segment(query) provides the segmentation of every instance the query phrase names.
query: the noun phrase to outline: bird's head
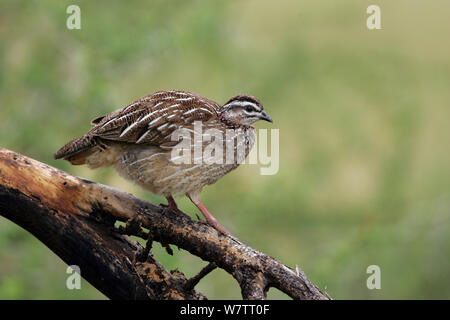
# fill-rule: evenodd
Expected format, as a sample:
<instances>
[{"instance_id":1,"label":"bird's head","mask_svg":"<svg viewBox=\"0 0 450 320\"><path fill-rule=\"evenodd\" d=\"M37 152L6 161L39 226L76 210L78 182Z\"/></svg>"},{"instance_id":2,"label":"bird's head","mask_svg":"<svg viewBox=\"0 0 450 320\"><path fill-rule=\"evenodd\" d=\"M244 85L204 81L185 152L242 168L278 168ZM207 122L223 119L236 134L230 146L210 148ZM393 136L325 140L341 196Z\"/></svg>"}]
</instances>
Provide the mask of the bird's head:
<instances>
[{"instance_id":1,"label":"bird's head","mask_svg":"<svg viewBox=\"0 0 450 320\"><path fill-rule=\"evenodd\" d=\"M246 125L248 126L259 120L264 120L269 122L273 122L271 118L263 109L261 102L256 98L252 96L248 95L238 95L233 97L227 102L223 105L220 112L220 116L226 121L232 124L237 125Z\"/></svg>"}]
</instances>

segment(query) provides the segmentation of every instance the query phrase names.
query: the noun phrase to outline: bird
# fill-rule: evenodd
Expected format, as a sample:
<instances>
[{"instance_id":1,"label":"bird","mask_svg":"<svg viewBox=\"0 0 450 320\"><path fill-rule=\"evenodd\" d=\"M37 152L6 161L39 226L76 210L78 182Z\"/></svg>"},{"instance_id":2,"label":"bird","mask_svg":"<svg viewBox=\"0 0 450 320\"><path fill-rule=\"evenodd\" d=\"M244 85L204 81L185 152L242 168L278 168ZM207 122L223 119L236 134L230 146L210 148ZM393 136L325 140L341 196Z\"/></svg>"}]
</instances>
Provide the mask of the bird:
<instances>
[{"instance_id":1,"label":"bird","mask_svg":"<svg viewBox=\"0 0 450 320\"><path fill-rule=\"evenodd\" d=\"M182 213L173 197L187 196L203 215L207 223L226 235L231 235L214 217L200 200L200 195L204 186L213 184L224 175L237 168L249 153L255 143L256 131L252 124L259 120L273 122L270 116L264 111L262 103L253 95L241 94L232 97L225 104L221 105L214 101L191 92L178 90L167 90L152 93L120 109L96 118L91 121L92 128L83 136L73 139L62 147L54 154L54 158L67 160L73 165L86 165L92 169L111 166L124 178L135 183L143 189L157 195L164 196L169 203L163 207ZM207 160L195 158L196 146L205 150L209 147L211 153ZM189 147L180 151L185 151L181 161L177 147L183 143ZM180 142L180 137L187 138L187 134L191 138L188 144L184 140ZM211 148L213 135L215 146L224 150ZM196 140L192 144L192 134Z\"/></svg>"}]
</instances>

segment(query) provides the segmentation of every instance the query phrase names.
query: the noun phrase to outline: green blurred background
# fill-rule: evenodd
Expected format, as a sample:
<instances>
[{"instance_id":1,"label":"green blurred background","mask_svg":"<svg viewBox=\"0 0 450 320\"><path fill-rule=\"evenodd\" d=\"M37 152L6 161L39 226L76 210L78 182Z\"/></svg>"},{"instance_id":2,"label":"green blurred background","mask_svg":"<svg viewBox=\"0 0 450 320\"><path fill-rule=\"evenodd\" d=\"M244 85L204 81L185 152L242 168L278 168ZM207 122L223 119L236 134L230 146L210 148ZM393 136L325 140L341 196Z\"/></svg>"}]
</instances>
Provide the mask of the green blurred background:
<instances>
[{"instance_id":1,"label":"green blurred background","mask_svg":"<svg viewBox=\"0 0 450 320\"><path fill-rule=\"evenodd\" d=\"M249 93L258 97L274 120L274 125L258 124L258 128L280 128L280 169L275 176L260 176L258 166L243 166L204 190L202 200L223 225L244 242L292 266L299 265L314 283L337 299L409 299L450 298L450 129L450 1L385 1L267 1L32 1L2 0L0 6L0 145L88 179L117 187L159 204L165 200L141 191L109 169L91 170L52 159L52 154L67 141L86 132L91 119L121 107L149 93L164 89L180 89L192 91L222 103L237 93ZM66 290L66 265L40 242L8 220L0 217L0 299L105 299L103 295L83 280L81 290ZM212 298L240 298L240 291L235 281L222 270L216 270L201 282L198 289ZM186 252L176 250L173 258L155 244L155 256L169 269L177 268L191 277L206 263ZM381 6L382 31L366 29L366 8L373 3ZM66 9L71 3L81 6L81 30L68 30ZM368 290L366 268L373 263L381 268L381 290ZM194 215L196 208L183 198L180 203L183 210ZM272 288L268 298L285 299L285 295Z\"/></svg>"}]
</instances>

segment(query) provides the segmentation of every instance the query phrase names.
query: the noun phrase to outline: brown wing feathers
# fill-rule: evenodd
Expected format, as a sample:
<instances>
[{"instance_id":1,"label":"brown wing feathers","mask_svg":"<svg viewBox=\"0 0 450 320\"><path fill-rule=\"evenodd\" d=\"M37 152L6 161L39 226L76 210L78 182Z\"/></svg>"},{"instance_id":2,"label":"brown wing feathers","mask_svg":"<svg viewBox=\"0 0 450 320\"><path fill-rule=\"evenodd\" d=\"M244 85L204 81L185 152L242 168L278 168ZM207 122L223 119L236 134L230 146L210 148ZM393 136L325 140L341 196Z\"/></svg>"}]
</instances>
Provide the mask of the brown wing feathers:
<instances>
[{"instance_id":1,"label":"brown wing feathers","mask_svg":"<svg viewBox=\"0 0 450 320\"><path fill-rule=\"evenodd\" d=\"M92 148L98 144L99 139L128 143L149 143L155 145L160 145L168 142L173 131L181 127L190 127L197 120L205 121L212 118L217 117L217 111L220 107L217 103L189 92L177 91L162 91L147 96L137 101L122 109L113 112L101 117L95 118L91 123L95 125L85 136L72 140L54 154L55 159L63 158L68 160L78 153L84 152Z\"/></svg>"}]
</instances>

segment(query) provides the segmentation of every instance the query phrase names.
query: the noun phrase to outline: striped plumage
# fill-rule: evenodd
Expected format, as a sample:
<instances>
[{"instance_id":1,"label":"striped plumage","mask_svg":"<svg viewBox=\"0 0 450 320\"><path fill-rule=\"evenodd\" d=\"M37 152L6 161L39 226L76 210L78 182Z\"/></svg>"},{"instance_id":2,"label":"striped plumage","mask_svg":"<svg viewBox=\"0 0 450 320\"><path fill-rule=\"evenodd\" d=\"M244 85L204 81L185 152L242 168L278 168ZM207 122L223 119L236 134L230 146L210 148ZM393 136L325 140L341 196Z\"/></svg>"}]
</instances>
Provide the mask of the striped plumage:
<instances>
[{"instance_id":1,"label":"striped plumage","mask_svg":"<svg viewBox=\"0 0 450 320\"><path fill-rule=\"evenodd\" d=\"M228 233L215 220L200 201L200 193L203 186L214 183L221 177L239 165L238 147L240 142L245 145L244 154L239 156L245 158L252 147L255 139L255 129L250 125L255 121L260 119L272 121L256 98L248 95L239 95L232 98L222 106L211 100L189 92L179 91L161 91L146 96L123 108L92 120L93 127L87 134L68 143L55 154L56 159L62 158L76 165L86 164L91 168L113 165L123 177L136 183L143 188L155 194L162 195L168 199L170 208L178 210L172 196L187 195L206 217L207 221L223 232ZM173 160L173 148L177 147L178 141L172 136L180 131L190 133L195 137L195 132L202 133L203 140L194 140L191 145L192 163L181 163ZM216 129L210 132L223 133L224 140L219 143L223 146L223 161L196 160L193 149L196 146L201 146L203 151L214 140L208 136L208 129ZM226 142L233 141L233 163L226 160Z\"/></svg>"}]
</instances>

